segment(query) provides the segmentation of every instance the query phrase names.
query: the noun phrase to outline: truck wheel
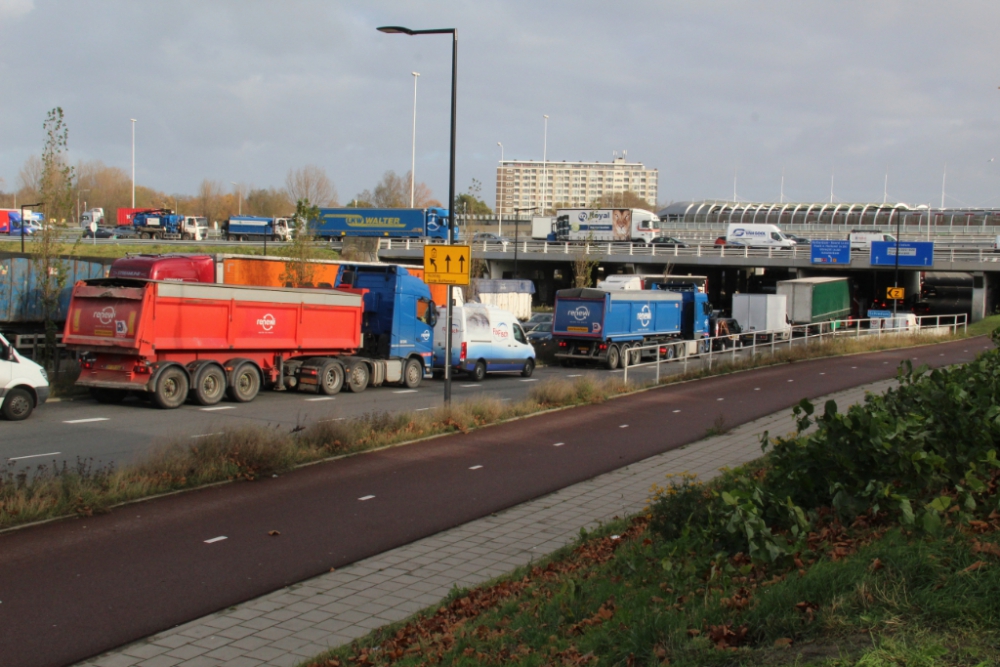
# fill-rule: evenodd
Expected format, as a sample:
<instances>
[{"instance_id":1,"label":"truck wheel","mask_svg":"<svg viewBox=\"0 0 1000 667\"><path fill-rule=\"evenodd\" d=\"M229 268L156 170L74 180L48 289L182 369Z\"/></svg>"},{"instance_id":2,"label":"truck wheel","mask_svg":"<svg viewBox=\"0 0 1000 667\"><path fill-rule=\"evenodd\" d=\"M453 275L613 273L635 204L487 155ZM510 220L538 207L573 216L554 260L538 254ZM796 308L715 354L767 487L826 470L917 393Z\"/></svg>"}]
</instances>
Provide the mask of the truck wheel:
<instances>
[{"instance_id":1,"label":"truck wheel","mask_svg":"<svg viewBox=\"0 0 1000 667\"><path fill-rule=\"evenodd\" d=\"M327 361L318 369L319 391L325 395L334 395L340 392L344 383L344 370L340 363L335 361Z\"/></svg>"},{"instance_id":2,"label":"truck wheel","mask_svg":"<svg viewBox=\"0 0 1000 667\"><path fill-rule=\"evenodd\" d=\"M261 378L256 368L251 363L244 363L233 372L233 380L228 389L228 394L231 400L238 402L248 402L253 400L259 392L261 384Z\"/></svg>"},{"instance_id":3,"label":"truck wheel","mask_svg":"<svg viewBox=\"0 0 1000 667\"><path fill-rule=\"evenodd\" d=\"M126 396L127 392L120 389L94 388L90 391L92 395L97 402L103 404L118 404L122 402Z\"/></svg>"},{"instance_id":4,"label":"truck wheel","mask_svg":"<svg viewBox=\"0 0 1000 667\"><path fill-rule=\"evenodd\" d=\"M210 363L203 366L197 373L193 390L195 401L201 405L208 406L218 404L225 395L227 386L225 373L219 366Z\"/></svg>"},{"instance_id":5,"label":"truck wheel","mask_svg":"<svg viewBox=\"0 0 1000 667\"><path fill-rule=\"evenodd\" d=\"M676 350L674 345L667 345L665 349L665 358L668 360L673 360L676 356Z\"/></svg>"},{"instance_id":6,"label":"truck wheel","mask_svg":"<svg viewBox=\"0 0 1000 667\"><path fill-rule=\"evenodd\" d=\"M367 365L364 362L355 364L348 374L347 381L349 390L354 393L359 393L364 391L367 387L369 380L369 373Z\"/></svg>"},{"instance_id":7,"label":"truck wheel","mask_svg":"<svg viewBox=\"0 0 1000 667\"><path fill-rule=\"evenodd\" d=\"M521 372L522 377L528 378L531 377L535 368L535 364L534 359L527 359Z\"/></svg>"},{"instance_id":8,"label":"truck wheel","mask_svg":"<svg viewBox=\"0 0 1000 667\"><path fill-rule=\"evenodd\" d=\"M0 411L7 420L14 421L18 421L26 419L31 415L34 407L34 401L31 395L27 390L20 388L14 388L8 392Z\"/></svg>"},{"instance_id":9,"label":"truck wheel","mask_svg":"<svg viewBox=\"0 0 1000 667\"><path fill-rule=\"evenodd\" d=\"M485 379L487 372L487 365L481 360L475 364L473 369L470 373L470 379L475 382L480 382Z\"/></svg>"},{"instance_id":10,"label":"truck wheel","mask_svg":"<svg viewBox=\"0 0 1000 667\"><path fill-rule=\"evenodd\" d=\"M189 387L188 377L184 370L177 366L171 366L161 372L157 380L153 398L154 404L163 409L173 409L181 406L187 398Z\"/></svg>"},{"instance_id":11,"label":"truck wheel","mask_svg":"<svg viewBox=\"0 0 1000 667\"><path fill-rule=\"evenodd\" d=\"M410 358L405 363L403 371L403 383L406 388L414 389L420 385L423 375L423 364L418 360L414 358Z\"/></svg>"},{"instance_id":12,"label":"truck wheel","mask_svg":"<svg viewBox=\"0 0 1000 667\"><path fill-rule=\"evenodd\" d=\"M702 354L708 354L711 343L708 339L703 339L699 345L699 352Z\"/></svg>"},{"instance_id":13,"label":"truck wheel","mask_svg":"<svg viewBox=\"0 0 1000 667\"><path fill-rule=\"evenodd\" d=\"M618 368L620 361L620 352L617 345L612 344L608 349L606 360L606 367L610 370L614 370Z\"/></svg>"}]
</instances>

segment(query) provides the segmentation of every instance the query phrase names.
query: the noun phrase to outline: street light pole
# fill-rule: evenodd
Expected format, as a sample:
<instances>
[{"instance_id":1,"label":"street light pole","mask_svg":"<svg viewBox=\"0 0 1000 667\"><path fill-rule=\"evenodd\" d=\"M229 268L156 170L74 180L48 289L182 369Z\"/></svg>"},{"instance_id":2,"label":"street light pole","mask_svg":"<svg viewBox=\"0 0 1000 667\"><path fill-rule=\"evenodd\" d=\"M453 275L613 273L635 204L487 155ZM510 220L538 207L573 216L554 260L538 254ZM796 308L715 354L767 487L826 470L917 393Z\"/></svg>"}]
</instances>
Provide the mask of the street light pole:
<instances>
[{"instance_id":1,"label":"street light pole","mask_svg":"<svg viewBox=\"0 0 1000 667\"><path fill-rule=\"evenodd\" d=\"M132 137L132 183L131 206L134 210L135 206L135 127L136 119L131 119Z\"/></svg>"},{"instance_id":2,"label":"street light pole","mask_svg":"<svg viewBox=\"0 0 1000 667\"><path fill-rule=\"evenodd\" d=\"M500 176L501 179L500 184L500 195L497 203L498 221L498 237L502 237L502 211L503 199L504 179L503 164L504 162L503 157L504 151L502 143L498 141L497 144L501 149Z\"/></svg>"},{"instance_id":3,"label":"street light pole","mask_svg":"<svg viewBox=\"0 0 1000 667\"><path fill-rule=\"evenodd\" d=\"M458 49L457 28L439 29L415 30L399 26L382 26L377 29L382 33L415 35L430 34L451 34L453 39L452 50L452 66L450 148L449 200L449 229L446 243L453 246L455 237L455 186L456 140L457 88L457 55ZM445 330L444 401L446 405L450 405L452 384L451 379L452 329L453 302L452 295L452 285L447 287L447 296Z\"/></svg>"},{"instance_id":4,"label":"street light pole","mask_svg":"<svg viewBox=\"0 0 1000 667\"><path fill-rule=\"evenodd\" d=\"M413 124L412 137L410 184L410 208L414 208L415 169L415 135L416 127L417 93L417 84L420 72L410 72L414 78Z\"/></svg>"},{"instance_id":5,"label":"street light pole","mask_svg":"<svg viewBox=\"0 0 1000 667\"><path fill-rule=\"evenodd\" d=\"M547 187L547 123L549 116L547 115L543 115L544 121L543 146L543 172L542 195L541 208L543 216L547 210L545 203L545 194Z\"/></svg>"},{"instance_id":6,"label":"street light pole","mask_svg":"<svg viewBox=\"0 0 1000 667\"><path fill-rule=\"evenodd\" d=\"M31 207L42 206L42 203L36 203L34 204L22 204L20 207L20 230L21 252L25 253L25 244L24 240L25 234L25 209Z\"/></svg>"},{"instance_id":7,"label":"street light pole","mask_svg":"<svg viewBox=\"0 0 1000 667\"><path fill-rule=\"evenodd\" d=\"M899 254L900 232L900 217L898 208L893 209L896 215L896 235L894 279L894 288L899 288ZM893 317L894 319L893 326L896 326L895 318L897 314L898 303L899 299L893 299Z\"/></svg>"}]
</instances>

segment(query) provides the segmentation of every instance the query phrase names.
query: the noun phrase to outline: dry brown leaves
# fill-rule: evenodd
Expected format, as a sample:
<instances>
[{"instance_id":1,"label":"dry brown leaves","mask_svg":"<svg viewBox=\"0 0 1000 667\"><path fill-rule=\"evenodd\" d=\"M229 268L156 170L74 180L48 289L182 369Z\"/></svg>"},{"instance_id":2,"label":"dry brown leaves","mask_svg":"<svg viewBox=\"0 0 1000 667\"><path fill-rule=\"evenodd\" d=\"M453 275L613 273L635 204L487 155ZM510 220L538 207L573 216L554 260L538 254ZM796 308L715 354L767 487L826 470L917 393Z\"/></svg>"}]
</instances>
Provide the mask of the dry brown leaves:
<instances>
[{"instance_id":1,"label":"dry brown leaves","mask_svg":"<svg viewBox=\"0 0 1000 667\"><path fill-rule=\"evenodd\" d=\"M806 601L795 604L796 609L803 614L804 618L807 623L810 623L815 620L816 611L820 608L818 604Z\"/></svg>"},{"instance_id":2,"label":"dry brown leaves","mask_svg":"<svg viewBox=\"0 0 1000 667\"><path fill-rule=\"evenodd\" d=\"M741 644L745 642L748 632L748 626L744 624L734 629L731 624L725 624L721 625L707 625L707 636L717 649L734 649Z\"/></svg>"},{"instance_id":3,"label":"dry brown leaves","mask_svg":"<svg viewBox=\"0 0 1000 667\"><path fill-rule=\"evenodd\" d=\"M638 537L646 530L648 519L638 516L617 539L606 537L589 540L575 549L571 556L563 560L551 562L544 567L535 567L520 580L501 582L488 587L477 588L441 607L433 614L415 619L398 629L393 636L374 648L358 647L350 661L361 667L390 665L405 657L419 653L429 664L441 662L447 652L453 649L459 636L473 636L484 642L503 637L516 638L516 632L503 627L492 629L480 625L467 633L462 629L480 615L530 591L533 597L551 597L551 591L540 592L535 587L537 583L554 581L561 576L575 574L606 562L611 559L621 545ZM531 654L531 647L519 644L516 650L504 648L488 654L470 648L463 651L482 664L503 664ZM569 634L578 634L611 618L614 613L614 601L608 599L592 617L570 627ZM553 656L553 665L583 665L597 659L590 654L581 655L573 646ZM537 614L538 604L529 600L522 604L522 611ZM326 667L327 662L313 663L310 667Z\"/></svg>"}]
</instances>

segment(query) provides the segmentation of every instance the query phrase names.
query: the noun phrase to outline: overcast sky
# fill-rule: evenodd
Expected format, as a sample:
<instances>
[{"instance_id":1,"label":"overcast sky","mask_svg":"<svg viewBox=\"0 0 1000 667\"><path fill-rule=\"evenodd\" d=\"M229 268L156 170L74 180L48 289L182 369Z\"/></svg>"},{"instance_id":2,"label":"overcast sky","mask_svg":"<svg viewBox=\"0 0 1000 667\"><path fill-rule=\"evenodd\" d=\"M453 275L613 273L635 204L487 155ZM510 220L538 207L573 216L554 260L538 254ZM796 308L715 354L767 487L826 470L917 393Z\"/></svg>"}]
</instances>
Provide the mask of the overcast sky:
<instances>
[{"instance_id":1,"label":"overcast sky","mask_svg":"<svg viewBox=\"0 0 1000 667\"><path fill-rule=\"evenodd\" d=\"M1000 93L999 2L838 1L666 2L662 0L453 2L441 1L158 1L0 0L0 179L0 189L13 190L26 157L41 152L44 113L58 105L66 111L71 157L130 169L130 118L136 118L137 182L170 193L193 194L203 178L263 187L283 185L287 170L314 163L326 168L344 203L392 169L404 174L410 167L413 71L418 71L416 176L442 201L447 197L450 64L449 36L388 35L376 32L377 25L459 29L457 187L464 192L475 177L484 183L483 197L492 207L501 140L506 158L542 159L544 114L548 114L548 160L608 160L615 150L660 171L659 201L733 197L733 172L738 169L737 196L749 200L777 200L784 169L786 200L828 200L832 171L837 201L881 201L887 169L889 200L939 205L945 164L949 205L1000 206L1000 158Z\"/></svg>"}]
</instances>

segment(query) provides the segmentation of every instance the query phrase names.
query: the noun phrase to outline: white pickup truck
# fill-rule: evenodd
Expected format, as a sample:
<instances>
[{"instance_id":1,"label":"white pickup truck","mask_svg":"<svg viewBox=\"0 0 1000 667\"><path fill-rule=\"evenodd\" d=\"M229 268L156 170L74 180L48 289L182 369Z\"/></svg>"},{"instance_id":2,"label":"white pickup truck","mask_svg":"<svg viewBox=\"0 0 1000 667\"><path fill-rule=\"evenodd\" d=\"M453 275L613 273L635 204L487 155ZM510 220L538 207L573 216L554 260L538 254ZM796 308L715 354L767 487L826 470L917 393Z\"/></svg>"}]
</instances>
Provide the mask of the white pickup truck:
<instances>
[{"instance_id":1,"label":"white pickup truck","mask_svg":"<svg viewBox=\"0 0 1000 667\"><path fill-rule=\"evenodd\" d=\"M34 362L20 355L4 337L0 334L0 415L11 421L18 421L28 418L33 410L47 400L49 393L49 384L45 370Z\"/></svg>"}]
</instances>

